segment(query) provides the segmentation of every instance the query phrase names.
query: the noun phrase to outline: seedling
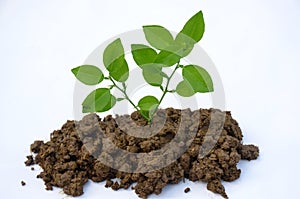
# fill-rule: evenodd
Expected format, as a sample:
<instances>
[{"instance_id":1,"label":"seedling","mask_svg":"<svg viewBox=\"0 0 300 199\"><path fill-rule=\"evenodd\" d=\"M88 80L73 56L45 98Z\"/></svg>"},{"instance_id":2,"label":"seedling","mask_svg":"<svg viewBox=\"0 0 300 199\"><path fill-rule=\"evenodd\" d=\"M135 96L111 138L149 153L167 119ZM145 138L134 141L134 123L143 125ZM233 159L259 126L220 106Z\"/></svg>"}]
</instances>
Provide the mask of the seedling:
<instances>
[{"instance_id":1,"label":"seedling","mask_svg":"<svg viewBox=\"0 0 300 199\"><path fill-rule=\"evenodd\" d=\"M123 46L121 40L117 39L108 45L104 51L103 58L103 63L109 74L106 78L98 67L91 65L82 65L71 70L78 80L87 85L99 85L103 80L110 81L112 85L106 88L98 88L88 95L82 104L82 113L103 112L110 110L118 101L126 100L150 122L154 116L167 93L176 93L184 97L190 97L197 93L213 92L213 82L208 72L200 66L194 65L181 65L180 63L183 58L190 54L193 49L195 44L201 40L205 31L205 24L202 11L200 11L187 21L182 30L175 37L165 28L158 25L151 25L143 26L145 37L150 46L143 44L131 44L131 52L136 64L141 68L144 79L149 85L161 88L162 94L160 99L150 95L144 97L136 104L130 99L127 93L127 86L126 82L129 76L129 68L126 60ZM175 73L178 69L182 70L183 81L179 82L175 89L170 89L169 86L171 80ZM123 97L117 98L110 93L113 88L117 89L122 92ZM172 73L168 76L163 70L168 67L172 69ZM166 84L163 86L163 79L166 79Z\"/></svg>"}]
</instances>

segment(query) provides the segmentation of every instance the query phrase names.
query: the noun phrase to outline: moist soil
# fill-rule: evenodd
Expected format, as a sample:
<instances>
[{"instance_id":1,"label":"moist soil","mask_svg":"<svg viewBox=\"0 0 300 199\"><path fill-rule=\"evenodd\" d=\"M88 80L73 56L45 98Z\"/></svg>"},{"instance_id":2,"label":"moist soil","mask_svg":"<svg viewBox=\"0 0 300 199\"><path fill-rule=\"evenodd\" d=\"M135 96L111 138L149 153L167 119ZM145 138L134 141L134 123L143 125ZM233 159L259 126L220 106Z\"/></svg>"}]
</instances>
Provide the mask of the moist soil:
<instances>
[{"instance_id":1,"label":"moist soil","mask_svg":"<svg viewBox=\"0 0 300 199\"><path fill-rule=\"evenodd\" d=\"M258 159L259 151L258 147L251 145L243 145L242 140L243 136L237 121L233 119L230 112L225 112L215 109L202 109L194 111L187 109L182 110L170 108L158 110L151 125L136 111L130 115L124 115L113 117L109 115L102 119L96 114L89 114L79 121L67 121L60 130L56 130L52 133L48 142L40 141L35 141L30 148L34 156L27 156L26 166L37 164L44 170L37 177L43 179L47 190L51 190L55 187L61 187L66 195L79 196L83 194L83 187L89 179L95 182L106 181L105 187L115 190L132 188L139 197L144 198L152 194L160 194L165 186L169 184L176 184L187 179L194 181L202 181L207 183L207 189L228 199L222 181L232 182L240 177L241 170L237 168L238 162L243 159L248 160ZM148 162L139 162L132 158L116 156L116 152L114 148L103 150L104 138L109 138L117 148L136 154L148 153L162 148L172 141L183 149L181 153L172 152L173 161L169 163L163 162L166 166L147 172L139 172L141 168L149 166ZM105 158L106 162L110 162L111 167L99 160L100 156ZM146 138L134 136L142 133L150 135ZM184 135L188 135L195 131L191 139L186 139ZM177 136L179 128L185 133ZM158 133L151 135L151 129ZM186 194L191 189L185 189ZM125 172L126 168L132 172ZM213 149L208 147L213 144ZM209 152L205 153L206 148Z\"/></svg>"}]
</instances>

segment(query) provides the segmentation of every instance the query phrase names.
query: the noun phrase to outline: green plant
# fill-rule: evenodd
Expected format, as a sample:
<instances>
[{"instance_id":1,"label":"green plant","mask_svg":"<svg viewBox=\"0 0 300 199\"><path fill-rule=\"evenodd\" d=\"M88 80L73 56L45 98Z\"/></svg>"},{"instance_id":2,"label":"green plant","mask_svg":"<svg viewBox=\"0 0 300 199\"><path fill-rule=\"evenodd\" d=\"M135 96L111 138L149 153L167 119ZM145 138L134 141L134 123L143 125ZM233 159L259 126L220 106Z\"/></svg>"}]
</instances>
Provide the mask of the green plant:
<instances>
[{"instance_id":1,"label":"green plant","mask_svg":"<svg viewBox=\"0 0 300 199\"><path fill-rule=\"evenodd\" d=\"M189 65L185 66L180 64L181 59L187 56L192 50L195 44L201 40L205 31L205 25L202 10L188 20L181 31L173 38L172 34L164 27L157 25L142 26L147 41L152 47L142 44L132 44L131 49L132 55L136 63L142 70L143 76L146 82L152 86L158 87L163 91L160 100L153 96L146 96L139 100L137 106L129 97L126 90L126 81L129 76L129 68L125 58L124 49L121 40L117 39L108 45L104 51L103 58L104 67L108 70L109 74L106 78L98 67L90 65L83 65L71 70L78 80L87 85L96 85L105 80L109 81L113 84L108 88L98 88L88 95L82 104L82 109L83 113L96 112L104 112L110 109L115 105L117 101L126 100L149 121L151 121L159 106L163 100L167 93L175 92L181 96L185 97L189 97L197 93L204 93L214 91L212 80L208 72L202 67L195 65ZM174 90L169 89L169 84L173 76L178 69L182 70L183 81L180 82ZM120 98L117 98L110 93L113 88L118 89L124 95ZM162 70L167 67L173 67L173 73L169 76ZM166 79L166 85L163 87L163 79Z\"/></svg>"}]
</instances>

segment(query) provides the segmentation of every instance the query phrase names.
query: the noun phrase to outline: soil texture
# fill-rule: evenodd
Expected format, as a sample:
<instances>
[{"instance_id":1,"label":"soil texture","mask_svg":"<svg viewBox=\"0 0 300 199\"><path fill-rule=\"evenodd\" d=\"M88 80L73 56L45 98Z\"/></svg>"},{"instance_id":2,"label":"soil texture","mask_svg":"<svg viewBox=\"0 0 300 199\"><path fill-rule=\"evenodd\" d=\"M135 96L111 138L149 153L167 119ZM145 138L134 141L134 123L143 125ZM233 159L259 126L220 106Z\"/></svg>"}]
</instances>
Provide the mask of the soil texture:
<instances>
[{"instance_id":1,"label":"soil texture","mask_svg":"<svg viewBox=\"0 0 300 199\"><path fill-rule=\"evenodd\" d=\"M169 108L159 110L154 118L152 124L148 124L138 112L127 115L118 116L114 118L110 115L102 119L97 114L89 114L79 121L67 121L60 130L52 132L48 142L36 141L29 147L36 156L27 156L26 166L37 164L44 170L37 176L45 181L46 190L52 190L54 186L62 188L65 194L73 196L79 196L83 194L83 187L89 179L95 182L106 181L105 187L115 190L132 188L139 197L146 198L151 194L160 194L165 186L169 184L176 184L186 179L193 181L202 181L207 182L207 189L228 199L222 181L230 182L240 178L241 170L236 166L241 159L250 160L258 159L259 151L257 146L241 144L243 136L237 121L233 119L230 112L225 112L215 109L202 109L194 111L187 109L182 110ZM158 160L159 164L154 161L158 158L152 152L171 146L176 146L173 151L164 154L164 161ZM118 156L117 148L135 155ZM147 161L139 161L139 154L150 154ZM105 143L107 138L111 140L110 144ZM148 172L140 172L147 168ZM186 194L191 189L185 189ZM133 188L132 183L136 183ZM146 137L137 137L142 135Z\"/></svg>"},{"instance_id":2,"label":"soil texture","mask_svg":"<svg viewBox=\"0 0 300 199\"><path fill-rule=\"evenodd\" d=\"M189 188L187 188L183 191L186 193L190 192L192 190Z\"/></svg>"}]
</instances>

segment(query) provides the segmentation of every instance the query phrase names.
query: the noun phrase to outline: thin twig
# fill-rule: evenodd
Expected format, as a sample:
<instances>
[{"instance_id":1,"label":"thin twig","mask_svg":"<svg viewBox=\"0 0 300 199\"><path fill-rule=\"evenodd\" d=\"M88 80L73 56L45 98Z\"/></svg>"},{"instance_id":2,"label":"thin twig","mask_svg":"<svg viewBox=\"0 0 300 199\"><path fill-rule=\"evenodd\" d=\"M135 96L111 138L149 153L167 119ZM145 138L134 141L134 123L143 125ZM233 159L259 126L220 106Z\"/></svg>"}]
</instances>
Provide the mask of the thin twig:
<instances>
[{"instance_id":1,"label":"thin twig","mask_svg":"<svg viewBox=\"0 0 300 199\"><path fill-rule=\"evenodd\" d=\"M115 87L123 93L125 99L138 111L139 111L138 107L132 102L126 92L126 86L123 84L122 83L123 89L118 86L114 80L110 77L109 78L113 84L114 86Z\"/></svg>"}]
</instances>

